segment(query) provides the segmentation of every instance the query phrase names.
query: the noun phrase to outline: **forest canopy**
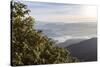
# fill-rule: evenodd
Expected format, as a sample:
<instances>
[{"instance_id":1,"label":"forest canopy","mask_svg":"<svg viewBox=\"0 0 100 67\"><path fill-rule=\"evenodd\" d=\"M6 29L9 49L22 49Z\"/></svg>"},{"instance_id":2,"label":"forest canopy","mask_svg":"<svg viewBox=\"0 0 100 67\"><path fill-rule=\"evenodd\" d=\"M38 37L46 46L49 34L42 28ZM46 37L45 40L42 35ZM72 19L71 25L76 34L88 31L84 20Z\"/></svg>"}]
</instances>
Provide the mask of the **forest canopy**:
<instances>
[{"instance_id":1,"label":"forest canopy","mask_svg":"<svg viewBox=\"0 0 100 67\"><path fill-rule=\"evenodd\" d=\"M71 56L69 51L63 48L58 48L60 47L55 46L55 42L42 33L41 32L43 31L39 30L36 30L34 26L35 22L35 18L31 17L29 14L30 10L28 10L27 5L22 4L24 3L18 2L11 2L11 15L12 33L11 38L12 36L11 45L11 59L12 57L11 64L12 66L23 65L31 65L46 64L52 64L63 63L67 63L78 62L78 58L77 60L76 58Z\"/></svg>"}]
</instances>

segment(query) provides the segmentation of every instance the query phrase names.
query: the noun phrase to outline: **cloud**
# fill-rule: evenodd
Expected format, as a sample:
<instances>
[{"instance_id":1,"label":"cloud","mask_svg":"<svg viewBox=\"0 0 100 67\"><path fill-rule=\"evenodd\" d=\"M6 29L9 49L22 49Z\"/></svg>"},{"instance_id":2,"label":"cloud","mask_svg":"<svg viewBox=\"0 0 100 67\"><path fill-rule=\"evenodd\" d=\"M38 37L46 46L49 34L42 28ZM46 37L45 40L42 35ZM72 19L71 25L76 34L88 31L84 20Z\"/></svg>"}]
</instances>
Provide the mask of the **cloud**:
<instances>
[{"instance_id":1,"label":"cloud","mask_svg":"<svg viewBox=\"0 0 100 67\"><path fill-rule=\"evenodd\" d=\"M38 21L49 21L54 22L52 21L57 22L62 22L73 21L77 22L76 21L80 22L81 21L96 21L97 19L96 11L95 6L82 5L68 4L56 3L52 3L38 2L29 2L23 1L24 5L25 3L31 11L30 15L34 17L36 17L34 18Z\"/></svg>"}]
</instances>

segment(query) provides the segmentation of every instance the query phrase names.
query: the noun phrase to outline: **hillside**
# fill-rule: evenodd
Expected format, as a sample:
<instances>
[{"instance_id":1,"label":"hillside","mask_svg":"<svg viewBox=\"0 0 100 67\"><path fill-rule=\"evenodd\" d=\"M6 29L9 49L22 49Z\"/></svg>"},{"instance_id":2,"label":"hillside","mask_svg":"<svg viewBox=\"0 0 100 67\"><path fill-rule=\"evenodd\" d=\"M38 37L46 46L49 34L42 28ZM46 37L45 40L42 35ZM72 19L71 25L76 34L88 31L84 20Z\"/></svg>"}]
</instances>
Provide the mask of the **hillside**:
<instances>
[{"instance_id":1,"label":"hillside","mask_svg":"<svg viewBox=\"0 0 100 67\"><path fill-rule=\"evenodd\" d=\"M18 2L14 2L13 5L11 2L11 21L12 27L11 31L12 29L11 38L11 65L14 66L32 65L47 64L51 64L64 63L68 63L77 62L79 61L75 58L71 56L69 51L63 48L60 48L53 45L55 45L54 41L53 41L45 35L41 33L43 31L35 29L34 24L35 26L35 19L29 15L30 10L27 9L27 6L22 3Z\"/></svg>"},{"instance_id":2,"label":"hillside","mask_svg":"<svg viewBox=\"0 0 100 67\"><path fill-rule=\"evenodd\" d=\"M82 41L87 40L85 39L71 39L67 40L65 42L59 43L56 45L56 46L64 48L74 44L76 44Z\"/></svg>"},{"instance_id":3,"label":"hillside","mask_svg":"<svg viewBox=\"0 0 100 67\"><path fill-rule=\"evenodd\" d=\"M67 47L66 48L71 52L72 56L74 56L81 60L82 61L96 61L97 59L97 38L91 38L93 39L89 39L76 44L71 45Z\"/></svg>"}]
</instances>

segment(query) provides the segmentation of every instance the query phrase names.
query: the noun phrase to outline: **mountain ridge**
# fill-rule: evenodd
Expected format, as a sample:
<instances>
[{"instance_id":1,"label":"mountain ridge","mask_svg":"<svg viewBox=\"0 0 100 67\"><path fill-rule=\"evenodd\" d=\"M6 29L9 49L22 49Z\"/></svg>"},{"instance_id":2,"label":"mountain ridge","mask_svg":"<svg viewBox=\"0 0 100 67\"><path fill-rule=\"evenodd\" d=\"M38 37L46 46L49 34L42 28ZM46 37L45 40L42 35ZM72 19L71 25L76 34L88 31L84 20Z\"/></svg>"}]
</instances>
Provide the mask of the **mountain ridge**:
<instances>
[{"instance_id":1,"label":"mountain ridge","mask_svg":"<svg viewBox=\"0 0 100 67\"><path fill-rule=\"evenodd\" d=\"M64 48L66 48L71 52L72 56L74 56L81 60L82 61L96 61L97 59L97 38L92 38L87 40L86 40L76 44L71 45L67 47Z\"/></svg>"}]
</instances>

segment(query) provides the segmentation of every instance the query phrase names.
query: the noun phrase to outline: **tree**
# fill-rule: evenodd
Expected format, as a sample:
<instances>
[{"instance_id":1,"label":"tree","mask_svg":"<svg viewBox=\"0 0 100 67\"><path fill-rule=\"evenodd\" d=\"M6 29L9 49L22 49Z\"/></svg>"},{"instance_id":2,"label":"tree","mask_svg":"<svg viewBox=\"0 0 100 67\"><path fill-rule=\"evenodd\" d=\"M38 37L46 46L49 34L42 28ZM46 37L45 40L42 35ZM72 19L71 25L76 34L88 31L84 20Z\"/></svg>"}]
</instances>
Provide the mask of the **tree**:
<instances>
[{"instance_id":1,"label":"tree","mask_svg":"<svg viewBox=\"0 0 100 67\"><path fill-rule=\"evenodd\" d=\"M35 64L33 65L40 64L48 64L61 63L65 63L76 62L79 61L75 58L71 56L69 51L63 48L60 48L56 46L54 46L55 44L52 40L40 32L43 32L39 30L39 31L34 28L35 19L33 17L29 16L30 9L29 11L27 8L27 6L22 3L18 2L14 2L12 3L11 4L11 16L12 32L12 36L11 34L12 38L11 43L12 43L11 48L11 52L12 52L11 54L12 58L11 65L15 66L20 65L30 65Z\"/></svg>"}]
</instances>

